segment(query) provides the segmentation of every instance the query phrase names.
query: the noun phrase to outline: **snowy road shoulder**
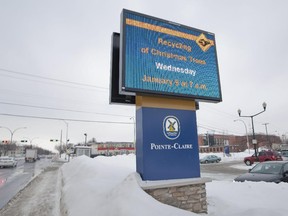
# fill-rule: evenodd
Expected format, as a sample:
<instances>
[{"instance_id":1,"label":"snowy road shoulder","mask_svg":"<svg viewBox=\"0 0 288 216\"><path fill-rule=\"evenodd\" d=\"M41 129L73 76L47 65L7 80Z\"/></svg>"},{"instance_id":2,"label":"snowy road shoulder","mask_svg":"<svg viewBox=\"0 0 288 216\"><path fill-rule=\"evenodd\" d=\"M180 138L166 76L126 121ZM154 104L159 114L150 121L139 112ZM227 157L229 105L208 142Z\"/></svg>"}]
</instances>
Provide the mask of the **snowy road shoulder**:
<instances>
[{"instance_id":1,"label":"snowy road shoulder","mask_svg":"<svg viewBox=\"0 0 288 216\"><path fill-rule=\"evenodd\" d=\"M59 170L59 163L58 165L45 168L43 172L36 177L8 203L5 207L0 210L0 216L8 216L15 215L13 216L31 215L52 216L50 215L56 216L60 215L60 207L61 189L60 191L61 178Z\"/></svg>"}]
</instances>

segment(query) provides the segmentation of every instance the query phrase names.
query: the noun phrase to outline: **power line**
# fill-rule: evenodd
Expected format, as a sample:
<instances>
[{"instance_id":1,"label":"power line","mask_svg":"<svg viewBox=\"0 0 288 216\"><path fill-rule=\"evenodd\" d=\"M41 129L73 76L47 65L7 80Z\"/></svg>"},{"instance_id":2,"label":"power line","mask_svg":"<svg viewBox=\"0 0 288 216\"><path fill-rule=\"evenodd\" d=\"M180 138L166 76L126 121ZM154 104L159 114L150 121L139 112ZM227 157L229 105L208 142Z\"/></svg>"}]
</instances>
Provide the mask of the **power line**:
<instances>
[{"instance_id":1,"label":"power line","mask_svg":"<svg viewBox=\"0 0 288 216\"><path fill-rule=\"evenodd\" d=\"M4 113L0 113L0 115L13 117L30 118L38 119L53 120L58 120L56 121L62 120L74 122L79 122L92 123L96 123L113 124L126 124L130 125L135 123L133 122L120 122L108 121L90 120L77 119L61 118L47 117L39 116L21 115L12 114ZM221 133L224 131L225 131L229 132L229 131L218 128L215 127L198 124L198 128L202 128L215 131ZM229 133L236 134L240 134L238 133L234 133L230 131L231 132Z\"/></svg>"},{"instance_id":2,"label":"power line","mask_svg":"<svg viewBox=\"0 0 288 216\"><path fill-rule=\"evenodd\" d=\"M211 126L204 125L200 124L198 124L198 127L201 128L208 130L214 131L219 133L223 133L223 131L224 131L231 134L240 134L238 133L233 131L227 130L226 130L219 128Z\"/></svg>"},{"instance_id":3,"label":"power line","mask_svg":"<svg viewBox=\"0 0 288 216\"><path fill-rule=\"evenodd\" d=\"M64 80L51 78L37 75L29 74L21 72L0 68L0 70L14 74L25 76L52 81L57 82L63 83L76 85L79 86L83 86L87 87L98 88L107 90L109 88L100 87L93 85L85 84L76 82L66 81ZM118 116L127 117L131 117L129 116L119 115L100 113L98 113L83 111L68 109L55 108L51 107L36 106L24 104L10 103L4 102L0 102L0 104L12 105L17 106L29 107L43 109L54 110L71 112L86 113L102 115ZM204 109L206 108L211 109L216 112L217 112L223 116L231 118L232 116L234 119L234 115L215 109L216 108L205 107ZM199 126L199 127L220 132L225 131L221 129L211 126ZM21 116L22 115L3 114L4 115L8 115L22 117ZM98 122L100 121L96 121L84 120L83 121L88 122ZM77 120L74 119L70 121L81 121L83 120ZM60 120L56 118L54 118L56 119L52 118L54 120ZM32 115L31 118L35 118ZM26 116L27 118L28 117L30 116ZM228 131L228 130L224 130L226 131ZM41 118L43 117L38 117Z\"/></svg>"},{"instance_id":4,"label":"power line","mask_svg":"<svg viewBox=\"0 0 288 216\"><path fill-rule=\"evenodd\" d=\"M16 106L28 107L42 109L52 110L65 111L70 112L85 113L89 114L104 115L110 116L125 117L130 117L132 116L120 115L116 114L100 113L84 111L70 109L66 109L50 107L41 106L31 105L15 103L5 102L0 101L0 104L2 104Z\"/></svg>"},{"instance_id":5,"label":"power line","mask_svg":"<svg viewBox=\"0 0 288 216\"><path fill-rule=\"evenodd\" d=\"M205 110L206 109L207 109L222 115L228 118L228 117L231 118L235 118L236 114L235 115L230 113L225 112L215 108L214 107L212 108L208 106L204 106L200 108Z\"/></svg>"},{"instance_id":6,"label":"power line","mask_svg":"<svg viewBox=\"0 0 288 216\"><path fill-rule=\"evenodd\" d=\"M56 121L63 120L77 122L95 123L99 123L114 124L135 124L132 122L121 122L105 121L89 120L76 119L62 118L45 117L39 116L20 115L13 114L1 113L0 114L0 115L7 116L15 117L30 118L40 119L53 120L58 120Z\"/></svg>"},{"instance_id":7,"label":"power line","mask_svg":"<svg viewBox=\"0 0 288 216\"><path fill-rule=\"evenodd\" d=\"M71 84L79 86L83 86L87 87L98 88L107 90L109 88L103 87L101 87L93 85L87 84L76 82L63 80L59 79L51 78L43 76L36 75L20 72L6 69L2 68L0 68L1 71L3 71L19 75L33 77L35 78L47 80L57 82Z\"/></svg>"},{"instance_id":8,"label":"power line","mask_svg":"<svg viewBox=\"0 0 288 216\"><path fill-rule=\"evenodd\" d=\"M58 85L67 87L71 88L75 88L89 90L93 91L95 90L94 86L93 88L90 88L86 86L77 86L65 83L58 83L54 82L54 83L48 80L36 80L32 78L15 77L12 73L12 75L8 74L0 74L0 76L3 76L15 79L21 80L24 81L22 80L33 82L42 83L52 85ZM108 89L102 88L104 89L97 89L102 91L106 91L109 89L107 88Z\"/></svg>"}]
</instances>

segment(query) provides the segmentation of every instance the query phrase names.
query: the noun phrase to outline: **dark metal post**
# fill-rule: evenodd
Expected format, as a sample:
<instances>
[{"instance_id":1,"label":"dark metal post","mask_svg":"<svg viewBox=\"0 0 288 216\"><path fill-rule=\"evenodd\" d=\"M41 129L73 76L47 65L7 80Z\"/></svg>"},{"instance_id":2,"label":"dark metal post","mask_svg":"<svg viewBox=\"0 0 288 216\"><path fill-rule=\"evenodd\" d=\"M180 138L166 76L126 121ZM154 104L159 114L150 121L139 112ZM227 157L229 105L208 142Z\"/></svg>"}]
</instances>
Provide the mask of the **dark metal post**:
<instances>
[{"instance_id":1,"label":"dark metal post","mask_svg":"<svg viewBox=\"0 0 288 216\"><path fill-rule=\"evenodd\" d=\"M84 133L85 139L85 146L87 143L87 133Z\"/></svg>"},{"instance_id":2,"label":"dark metal post","mask_svg":"<svg viewBox=\"0 0 288 216\"><path fill-rule=\"evenodd\" d=\"M258 156L257 153L257 141L255 136L254 125L253 118L258 115L266 111L267 104L264 102L262 105L264 110L260 112L250 116L243 116L241 115L241 111L242 110L238 109L238 113L239 117L247 117L251 118L252 123L252 127L253 137L252 142L254 146L255 155L256 157Z\"/></svg>"},{"instance_id":3,"label":"dark metal post","mask_svg":"<svg viewBox=\"0 0 288 216\"><path fill-rule=\"evenodd\" d=\"M252 143L254 147L255 154L256 158L258 154L257 151L257 141L255 135L254 127L254 123L253 118L255 116L251 116L252 126L252 132L253 134L252 139Z\"/></svg>"}]
</instances>

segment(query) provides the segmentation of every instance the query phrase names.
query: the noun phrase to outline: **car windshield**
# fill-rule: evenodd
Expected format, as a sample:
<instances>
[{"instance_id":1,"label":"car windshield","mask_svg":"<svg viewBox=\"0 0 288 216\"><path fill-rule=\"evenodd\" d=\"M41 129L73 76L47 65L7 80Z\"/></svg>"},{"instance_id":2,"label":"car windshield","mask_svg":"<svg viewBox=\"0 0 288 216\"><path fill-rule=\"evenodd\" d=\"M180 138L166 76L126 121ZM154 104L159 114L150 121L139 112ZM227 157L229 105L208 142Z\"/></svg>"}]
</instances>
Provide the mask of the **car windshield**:
<instances>
[{"instance_id":1,"label":"car windshield","mask_svg":"<svg viewBox=\"0 0 288 216\"><path fill-rule=\"evenodd\" d=\"M281 170L282 166L282 164L270 163L260 163L254 167L250 172L250 173L254 173L269 174L279 174Z\"/></svg>"}]
</instances>

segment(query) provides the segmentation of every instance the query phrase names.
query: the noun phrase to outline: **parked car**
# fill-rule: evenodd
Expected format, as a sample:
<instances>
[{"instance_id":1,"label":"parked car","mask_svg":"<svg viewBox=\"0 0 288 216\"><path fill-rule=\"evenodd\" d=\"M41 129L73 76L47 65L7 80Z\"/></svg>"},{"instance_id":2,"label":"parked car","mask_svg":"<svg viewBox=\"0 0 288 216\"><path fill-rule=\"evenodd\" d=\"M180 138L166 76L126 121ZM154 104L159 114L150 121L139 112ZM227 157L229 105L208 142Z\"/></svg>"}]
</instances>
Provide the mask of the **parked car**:
<instances>
[{"instance_id":1,"label":"parked car","mask_svg":"<svg viewBox=\"0 0 288 216\"><path fill-rule=\"evenodd\" d=\"M269 182L273 182L277 183L284 182L288 182L288 161L266 161L268 162L263 162L256 165L251 169L249 169L249 172L245 174L241 175L234 179L236 181L242 182L247 181L252 181L256 182L260 181Z\"/></svg>"},{"instance_id":2,"label":"parked car","mask_svg":"<svg viewBox=\"0 0 288 216\"><path fill-rule=\"evenodd\" d=\"M200 159L200 163L215 163L213 162L219 163L221 161L221 157L219 157L215 155L206 155L208 156L204 156L204 157Z\"/></svg>"},{"instance_id":3,"label":"parked car","mask_svg":"<svg viewBox=\"0 0 288 216\"><path fill-rule=\"evenodd\" d=\"M276 152L269 150L268 151L264 150L259 152L257 158L254 153L252 156L246 157L244 158L244 162L247 166L251 166L253 163L257 162L272 161L279 160L283 160L280 154Z\"/></svg>"},{"instance_id":4,"label":"parked car","mask_svg":"<svg viewBox=\"0 0 288 216\"><path fill-rule=\"evenodd\" d=\"M13 157L3 156L5 157L0 157L0 166L1 168L8 167L15 167L17 166L17 162Z\"/></svg>"},{"instance_id":5,"label":"parked car","mask_svg":"<svg viewBox=\"0 0 288 216\"><path fill-rule=\"evenodd\" d=\"M282 158L284 161L288 161L288 150L282 150L280 153L282 157Z\"/></svg>"}]
</instances>

